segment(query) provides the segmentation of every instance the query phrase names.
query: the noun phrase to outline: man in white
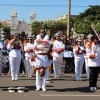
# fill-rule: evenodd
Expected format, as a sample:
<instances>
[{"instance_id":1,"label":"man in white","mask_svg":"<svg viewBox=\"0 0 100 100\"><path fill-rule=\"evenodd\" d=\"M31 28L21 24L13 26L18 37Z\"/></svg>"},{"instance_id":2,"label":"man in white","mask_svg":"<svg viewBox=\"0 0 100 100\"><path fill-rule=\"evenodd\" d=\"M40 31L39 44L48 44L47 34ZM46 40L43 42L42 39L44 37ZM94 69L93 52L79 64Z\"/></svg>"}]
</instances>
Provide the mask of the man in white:
<instances>
[{"instance_id":1,"label":"man in white","mask_svg":"<svg viewBox=\"0 0 100 100\"><path fill-rule=\"evenodd\" d=\"M32 39L32 37L29 37L28 39L28 43L27 43L25 47L24 45L25 57L25 64L26 76L28 77L32 77L33 73L33 70L31 64L30 66L30 61L29 61L32 56L34 55L34 50L33 52L34 45Z\"/></svg>"},{"instance_id":2,"label":"man in white","mask_svg":"<svg viewBox=\"0 0 100 100\"><path fill-rule=\"evenodd\" d=\"M48 53L50 45L49 42L49 37L45 32L44 30L41 30L39 35L37 35L34 46L35 56L33 56L34 60L33 63L31 60L31 65L35 67L36 71L36 90L38 91L42 88L43 91L46 91L46 81L47 75L48 73L47 68L50 67L51 63L52 63L48 58ZM41 73L45 74L41 76Z\"/></svg>"},{"instance_id":3,"label":"man in white","mask_svg":"<svg viewBox=\"0 0 100 100\"><path fill-rule=\"evenodd\" d=\"M91 36L90 40L90 44L88 44L88 45L87 49L88 47L87 53L88 51L87 55L88 53L88 65L90 70L89 79L89 86L91 91L95 91L97 89L96 85L97 87L97 83L98 75L100 71L100 44L97 44L97 38L95 36Z\"/></svg>"},{"instance_id":4,"label":"man in white","mask_svg":"<svg viewBox=\"0 0 100 100\"><path fill-rule=\"evenodd\" d=\"M61 41L60 37L60 33L59 32L55 34L56 38L55 42L54 40L53 49L53 54L52 52L53 60L53 67L54 73L54 77L60 77L61 73L61 64L60 64L63 59L63 52L65 48L65 44Z\"/></svg>"},{"instance_id":5,"label":"man in white","mask_svg":"<svg viewBox=\"0 0 100 100\"><path fill-rule=\"evenodd\" d=\"M18 76L20 67L21 57L21 50L23 49L22 46L22 45L19 39L18 38L18 33L14 33L13 36L13 38L7 48L9 51L10 49L9 55L9 59L11 74L12 80L18 80Z\"/></svg>"}]
</instances>

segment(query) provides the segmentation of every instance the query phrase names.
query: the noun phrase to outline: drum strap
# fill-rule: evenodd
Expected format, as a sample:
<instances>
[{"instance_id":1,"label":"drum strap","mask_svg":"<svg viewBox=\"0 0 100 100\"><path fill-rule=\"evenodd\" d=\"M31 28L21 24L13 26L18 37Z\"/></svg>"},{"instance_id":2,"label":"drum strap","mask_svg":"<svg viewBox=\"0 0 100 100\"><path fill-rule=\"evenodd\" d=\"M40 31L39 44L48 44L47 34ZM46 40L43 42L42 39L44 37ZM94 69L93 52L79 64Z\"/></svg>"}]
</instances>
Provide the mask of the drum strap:
<instances>
[{"instance_id":1,"label":"drum strap","mask_svg":"<svg viewBox=\"0 0 100 100\"><path fill-rule=\"evenodd\" d=\"M36 53L36 55L48 55L48 53Z\"/></svg>"}]
</instances>

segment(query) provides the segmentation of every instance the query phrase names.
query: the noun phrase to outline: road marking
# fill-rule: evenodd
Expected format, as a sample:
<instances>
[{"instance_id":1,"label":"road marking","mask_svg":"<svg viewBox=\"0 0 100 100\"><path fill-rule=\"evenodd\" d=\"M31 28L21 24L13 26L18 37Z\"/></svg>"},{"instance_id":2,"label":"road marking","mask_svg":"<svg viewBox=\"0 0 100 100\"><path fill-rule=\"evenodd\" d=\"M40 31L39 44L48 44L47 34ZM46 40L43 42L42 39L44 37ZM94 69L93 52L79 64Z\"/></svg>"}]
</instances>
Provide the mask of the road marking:
<instances>
[{"instance_id":1,"label":"road marking","mask_svg":"<svg viewBox=\"0 0 100 100\"><path fill-rule=\"evenodd\" d=\"M57 97L61 96L66 97L84 97L82 96L87 97L100 97L100 95L68 95L64 94L66 95L62 94L40 94L40 96L49 96L47 97L53 96Z\"/></svg>"}]
</instances>

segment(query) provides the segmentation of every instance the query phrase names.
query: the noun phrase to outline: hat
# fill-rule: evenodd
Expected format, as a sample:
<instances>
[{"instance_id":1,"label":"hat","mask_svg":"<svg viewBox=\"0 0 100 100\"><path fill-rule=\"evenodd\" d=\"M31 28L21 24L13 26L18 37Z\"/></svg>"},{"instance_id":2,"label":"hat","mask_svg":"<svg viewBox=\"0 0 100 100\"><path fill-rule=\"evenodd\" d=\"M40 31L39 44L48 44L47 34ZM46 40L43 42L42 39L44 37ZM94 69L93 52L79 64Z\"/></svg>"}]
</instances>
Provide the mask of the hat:
<instances>
[{"instance_id":1,"label":"hat","mask_svg":"<svg viewBox=\"0 0 100 100\"><path fill-rule=\"evenodd\" d=\"M9 93L10 91L11 93L16 91L16 87L9 87L8 89Z\"/></svg>"},{"instance_id":2,"label":"hat","mask_svg":"<svg viewBox=\"0 0 100 100\"><path fill-rule=\"evenodd\" d=\"M28 38L28 39L32 39L34 37L31 36L29 37Z\"/></svg>"},{"instance_id":3,"label":"hat","mask_svg":"<svg viewBox=\"0 0 100 100\"><path fill-rule=\"evenodd\" d=\"M89 39L90 39L94 36L91 34L90 34L86 37Z\"/></svg>"},{"instance_id":4,"label":"hat","mask_svg":"<svg viewBox=\"0 0 100 100\"><path fill-rule=\"evenodd\" d=\"M12 35L18 35L16 36L20 35L16 32L13 32Z\"/></svg>"},{"instance_id":5,"label":"hat","mask_svg":"<svg viewBox=\"0 0 100 100\"><path fill-rule=\"evenodd\" d=\"M18 92L21 93L29 90L27 89L29 88L24 87L17 87Z\"/></svg>"},{"instance_id":6,"label":"hat","mask_svg":"<svg viewBox=\"0 0 100 100\"><path fill-rule=\"evenodd\" d=\"M77 42L82 42L82 38L77 38Z\"/></svg>"},{"instance_id":7,"label":"hat","mask_svg":"<svg viewBox=\"0 0 100 100\"><path fill-rule=\"evenodd\" d=\"M35 35L32 35L32 37L35 37Z\"/></svg>"},{"instance_id":8,"label":"hat","mask_svg":"<svg viewBox=\"0 0 100 100\"><path fill-rule=\"evenodd\" d=\"M60 33L58 32L54 35L56 36L60 36Z\"/></svg>"}]
</instances>

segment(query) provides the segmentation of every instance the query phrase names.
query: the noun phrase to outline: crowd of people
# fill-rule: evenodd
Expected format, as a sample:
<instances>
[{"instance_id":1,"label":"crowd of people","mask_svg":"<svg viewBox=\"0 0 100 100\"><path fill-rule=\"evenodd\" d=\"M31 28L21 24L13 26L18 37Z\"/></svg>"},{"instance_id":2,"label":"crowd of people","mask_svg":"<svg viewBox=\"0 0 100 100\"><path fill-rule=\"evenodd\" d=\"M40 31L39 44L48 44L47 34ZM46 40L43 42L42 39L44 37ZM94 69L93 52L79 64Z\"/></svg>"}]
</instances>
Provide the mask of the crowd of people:
<instances>
[{"instance_id":1,"label":"crowd of people","mask_svg":"<svg viewBox=\"0 0 100 100\"><path fill-rule=\"evenodd\" d=\"M23 73L27 76L25 77L32 77L36 76L36 90L38 91L42 88L43 91L46 91L46 82L49 78L49 74L53 71L55 79L56 78L64 77L64 73L67 72L74 72L75 74L75 79L76 81L80 81L82 80L81 78L83 70L83 66L85 65L86 75L89 80L89 86L91 91L93 91L97 89L97 81L100 68L100 60L99 62L100 56L100 43L98 39L95 35L89 34L88 36L84 36L84 37L80 35L77 38L73 39L68 38L66 39L63 33L63 32L60 31L55 34L50 39L50 36L46 33L44 29L41 29L39 34L35 36L35 35L29 37L24 39L19 39L19 37L18 33L13 33L11 39L7 39L4 41L0 41L0 76L2 76L2 73L8 74L7 73L11 74L11 80L13 81L17 81L18 79L19 73Z\"/></svg>"}]
</instances>

